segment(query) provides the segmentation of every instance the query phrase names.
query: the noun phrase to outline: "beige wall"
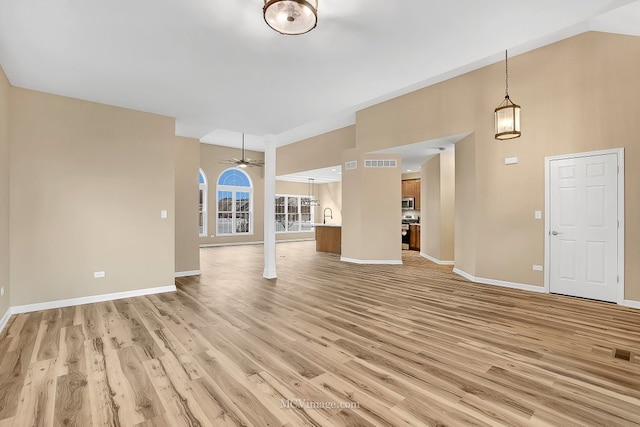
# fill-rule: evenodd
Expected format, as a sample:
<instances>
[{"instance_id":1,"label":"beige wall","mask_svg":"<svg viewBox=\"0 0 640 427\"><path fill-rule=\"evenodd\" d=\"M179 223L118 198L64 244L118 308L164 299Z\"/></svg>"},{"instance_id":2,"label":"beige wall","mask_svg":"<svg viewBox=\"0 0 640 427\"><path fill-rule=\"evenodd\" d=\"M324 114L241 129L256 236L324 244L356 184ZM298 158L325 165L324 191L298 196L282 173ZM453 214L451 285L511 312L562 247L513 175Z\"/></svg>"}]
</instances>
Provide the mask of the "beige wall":
<instances>
[{"instance_id":1,"label":"beige wall","mask_svg":"<svg viewBox=\"0 0 640 427\"><path fill-rule=\"evenodd\" d=\"M317 194L320 201L320 205L317 209L316 218L316 222L322 223L324 219L324 212L327 207L332 211L326 211L327 215L331 215L333 218L327 217L326 220L326 224L342 224L342 182L331 182L317 185L318 190Z\"/></svg>"},{"instance_id":2,"label":"beige wall","mask_svg":"<svg viewBox=\"0 0 640 427\"><path fill-rule=\"evenodd\" d=\"M455 213L455 154L452 150L440 153L440 178L441 190L441 225L440 260L445 261L454 261Z\"/></svg>"},{"instance_id":3,"label":"beige wall","mask_svg":"<svg viewBox=\"0 0 640 427\"><path fill-rule=\"evenodd\" d=\"M363 168L364 159L394 159L400 164L400 156L395 154L359 154L353 150L346 153L344 161L358 160L358 167L353 170L344 170L342 176L342 258L365 262L401 262L402 253L400 227L401 215L401 178L400 167L392 168Z\"/></svg>"},{"instance_id":4,"label":"beige wall","mask_svg":"<svg viewBox=\"0 0 640 427\"><path fill-rule=\"evenodd\" d=\"M174 280L174 120L166 117L16 88L10 88L11 189L10 206L11 225L10 252L11 306L172 285ZM98 280L93 277L94 271L105 271L107 276ZM161 219L161 210L168 210L168 219Z\"/></svg>"},{"instance_id":5,"label":"beige wall","mask_svg":"<svg viewBox=\"0 0 640 427\"><path fill-rule=\"evenodd\" d=\"M356 113L356 145L360 151L386 148L466 132L475 132L474 136L464 141L465 150L456 152L456 159L469 164L470 169L463 169L457 161L456 168L456 214L465 217L456 219L456 233L471 232L469 236L456 240L456 267L480 277L539 286L543 286L543 273L532 270L532 264L542 264L544 259L544 220L533 220L533 210L544 210L544 156L620 147L624 147L627 166L640 162L640 146L637 142L640 126L640 103L636 97L640 87L640 38L636 37L590 32L511 58L509 62L511 98L522 106L523 136L516 140L497 142L493 137L493 110L501 101L504 90L504 63L498 63L374 106ZM626 299L640 300L640 264L635 261L640 250L640 224L632 220L640 215L640 201L636 186L640 179L640 169L627 167L625 178L626 184L625 229ZM504 166L504 157L519 157L518 165Z\"/></svg>"},{"instance_id":6,"label":"beige wall","mask_svg":"<svg viewBox=\"0 0 640 427\"><path fill-rule=\"evenodd\" d=\"M355 126L350 126L284 146L277 148L277 175L281 175L340 165L342 162L343 151L355 147Z\"/></svg>"},{"instance_id":7,"label":"beige wall","mask_svg":"<svg viewBox=\"0 0 640 427\"><path fill-rule=\"evenodd\" d=\"M5 292L4 296L0 296L0 319L9 308L10 296L10 274L9 270L10 262L9 237L10 228L9 221L10 184L9 139L9 99L10 85L1 67L0 68L0 287L4 287Z\"/></svg>"},{"instance_id":8,"label":"beige wall","mask_svg":"<svg viewBox=\"0 0 640 427\"><path fill-rule=\"evenodd\" d=\"M438 155L424 164L421 169L421 215L420 219L421 225L421 237L420 248L422 252L438 260L443 260L441 253L441 173L440 156Z\"/></svg>"},{"instance_id":9,"label":"beige wall","mask_svg":"<svg viewBox=\"0 0 640 427\"><path fill-rule=\"evenodd\" d=\"M455 208L454 223L454 261L457 268L472 275L476 274L477 222L476 212L477 208L477 192L475 179L476 175L475 134L471 134L456 144L455 149L455 185L454 204Z\"/></svg>"},{"instance_id":10,"label":"beige wall","mask_svg":"<svg viewBox=\"0 0 640 427\"><path fill-rule=\"evenodd\" d=\"M261 242L264 238L263 216L264 208L264 171L262 167L249 167L242 170L249 175L253 188L253 234L226 236L217 236L216 223L216 183L223 171L234 166L230 164L220 163L227 159L240 158L240 149L201 143L200 148L200 166L206 174L208 182L208 236L199 238L200 245L215 244L226 244L256 242ZM264 153L246 151L246 157L254 159L263 159Z\"/></svg>"},{"instance_id":11,"label":"beige wall","mask_svg":"<svg viewBox=\"0 0 640 427\"><path fill-rule=\"evenodd\" d=\"M453 261L454 257L455 181L455 156L454 151L445 151L423 164L421 170L421 197L422 201L421 210L421 252L440 261Z\"/></svg>"},{"instance_id":12,"label":"beige wall","mask_svg":"<svg viewBox=\"0 0 640 427\"><path fill-rule=\"evenodd\" d=\"M200 142L195 139L176 137L175 142L175 252L175 272L192 272L200 270L199 251L199 215L198 211L199 199L199 183L198 179L200 162Z\"/></svg>"}]
</instances>

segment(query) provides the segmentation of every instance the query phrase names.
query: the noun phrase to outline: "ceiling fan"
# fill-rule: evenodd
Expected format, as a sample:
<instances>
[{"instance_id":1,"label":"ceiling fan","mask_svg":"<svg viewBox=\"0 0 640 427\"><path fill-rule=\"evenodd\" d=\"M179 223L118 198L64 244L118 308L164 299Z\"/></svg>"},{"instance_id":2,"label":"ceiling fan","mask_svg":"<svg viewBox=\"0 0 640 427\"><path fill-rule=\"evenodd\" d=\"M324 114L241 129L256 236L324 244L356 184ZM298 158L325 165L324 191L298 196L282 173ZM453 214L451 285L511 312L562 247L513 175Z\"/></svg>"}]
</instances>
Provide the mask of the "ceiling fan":
<instances>
[{"instance_id":1,"label":"ceiling fan","mask_svg":"<svg viewBox=\"0 0 640 427\"><path fill-rule=\"evenodd\" d=\"M233 164L241 168L251 167L256 166L260 167L264 166L264 161L247 158L245 156L245 136L242 132L242 150L241 155L242 153L241 159L233 158L221 161L221 163L229 164Z\"/></svg>"}]
</instances>

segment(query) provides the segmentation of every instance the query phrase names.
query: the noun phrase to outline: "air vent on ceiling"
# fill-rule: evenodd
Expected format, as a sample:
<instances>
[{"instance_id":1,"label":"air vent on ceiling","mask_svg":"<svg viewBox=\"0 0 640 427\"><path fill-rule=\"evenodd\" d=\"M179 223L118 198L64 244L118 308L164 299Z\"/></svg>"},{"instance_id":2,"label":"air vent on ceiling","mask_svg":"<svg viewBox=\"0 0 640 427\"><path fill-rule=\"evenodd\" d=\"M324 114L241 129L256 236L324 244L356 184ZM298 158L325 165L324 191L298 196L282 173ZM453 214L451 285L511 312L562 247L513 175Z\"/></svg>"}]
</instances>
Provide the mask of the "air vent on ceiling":
<instances>
[{"instance_id":1,"label":"air vent on ceiling","mask_svg":"<svg viewBox=\"0 0 640 427\"><path fill-rule=\"evenodd\" d=\"M364 163L364 167L367 168L393 168L397 167L397 162L394 158L389 160L365 160Z\"/></svg>"},{"instance_id":2,"label":"air vent on ceiling","mask_svg":"<svg viewBox=\"0 0 640 427\"><path fill-rule=\"evenodd\" d=\"M355 161L347 161L345 164L345 170L352 170L357 168L357 161L353 160Z\"/></svg>"}]
</instances>

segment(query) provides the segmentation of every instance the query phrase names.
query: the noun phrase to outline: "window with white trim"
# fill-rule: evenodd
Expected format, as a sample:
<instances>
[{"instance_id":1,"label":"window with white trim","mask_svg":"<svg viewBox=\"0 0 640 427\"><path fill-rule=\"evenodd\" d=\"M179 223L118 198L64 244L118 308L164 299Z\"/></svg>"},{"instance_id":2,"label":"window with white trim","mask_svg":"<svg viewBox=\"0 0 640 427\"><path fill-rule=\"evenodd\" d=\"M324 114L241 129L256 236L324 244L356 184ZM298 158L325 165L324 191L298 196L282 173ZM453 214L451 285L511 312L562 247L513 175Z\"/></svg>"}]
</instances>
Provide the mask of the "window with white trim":
<instances>
[{"instance_id":1,"label":"window with white trim","mask_svg":"<svg viewBox=\"0 0 640 427\"><path fill-rule=\"evenodd\" d=\"M208 187L206 175L200 167L199 172L199 237L206 237L208 232L207 229L208 193L207 194Z\"/></svg>"},{"instance_id":2,"label":"window with white trim","mask_svg":"<svg viewBox=\"0 0 640 427\"><path fill-rule=\"evenodd\" d=\"M275 227L277 233L296 232L307 232L313 230L314 218L314 209L309 203L309 196L293 195L276 195L275 204Z\"/></svg>"},{"instance_id":3,"label":"window with white trim","mask_svg":"<svg viewBox=\"0 0 640 427\"><path fill-rule=\"evenodd\" d=\"M253 188L250 178L245 172L238 168L231 168L222 172L218 179L216 188L217 200L217 212L216 221L217 235L228 235L253 234L253 223L252 219L253 215Z\"/></svg>"}]
</instances>

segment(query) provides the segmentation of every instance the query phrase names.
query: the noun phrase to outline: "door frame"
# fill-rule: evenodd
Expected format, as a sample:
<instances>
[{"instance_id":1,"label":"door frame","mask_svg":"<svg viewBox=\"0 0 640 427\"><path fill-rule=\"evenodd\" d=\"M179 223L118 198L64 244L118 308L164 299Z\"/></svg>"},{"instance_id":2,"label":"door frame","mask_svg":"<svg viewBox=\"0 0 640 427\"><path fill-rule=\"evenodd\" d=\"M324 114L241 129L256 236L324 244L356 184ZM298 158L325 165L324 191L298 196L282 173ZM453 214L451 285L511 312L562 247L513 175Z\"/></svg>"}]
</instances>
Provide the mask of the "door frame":
<instances>
[{"instance_id":1,"label":"door frame","mask_svg":"<svg viewBox=\"0 0 640 427\"><path fill-rule=\"evenodd\" d=\"M544 231L545 235L544 252L544 289L545 293L550 293L550 220L550 189L551 184L550 175L550 171L551 161L583 157L611 154L617 154L618 158L618 171L617 180L618 202L617 211L619 224L618 231L618 243L617 247L618 263L618 281L616 291L616 303L620 305L624 305L624 293L625 281L624 270L625 266L624 251L625 224L624 217L625 195L624 191L625 187L624 182L624 148L615 148L602 150L578 153L574 153L545 157L545 220Z\"/></svg>"}]
</instances>

